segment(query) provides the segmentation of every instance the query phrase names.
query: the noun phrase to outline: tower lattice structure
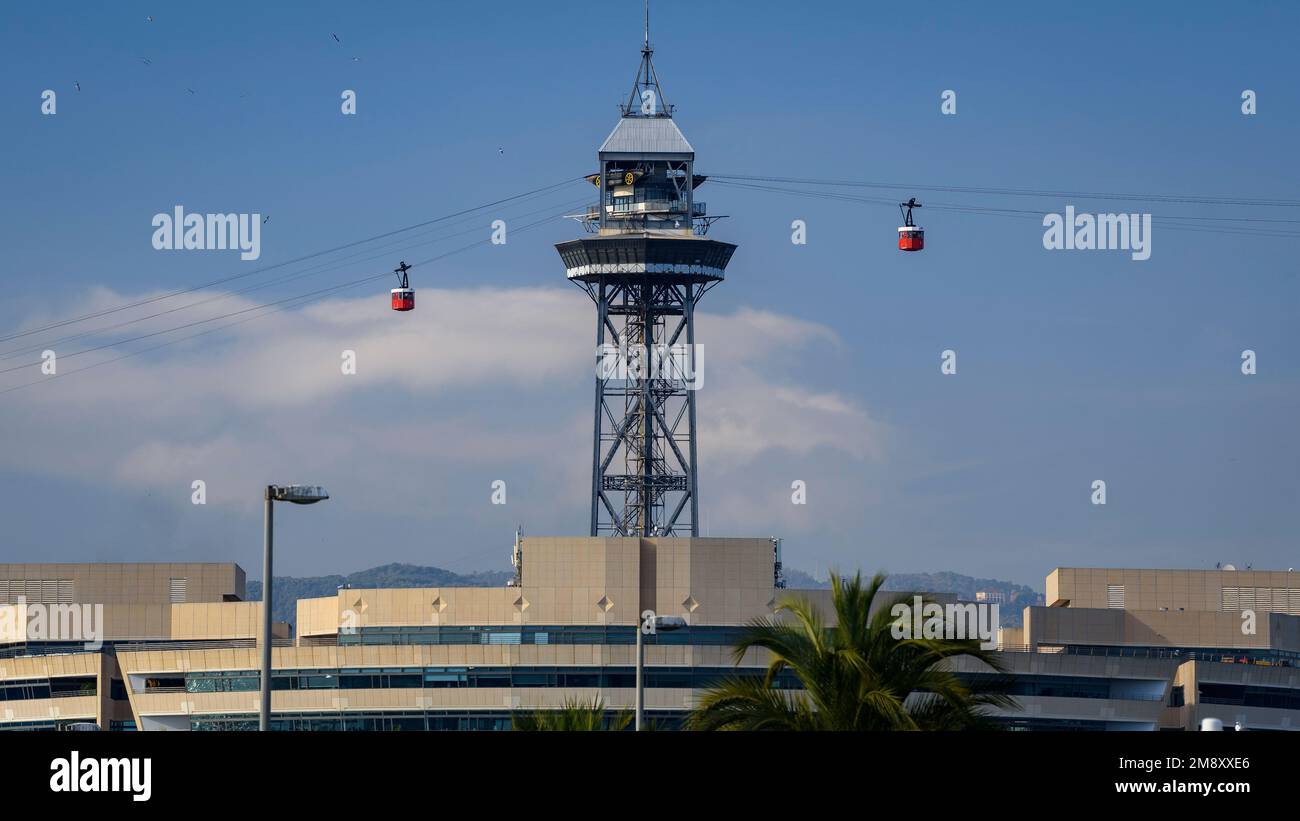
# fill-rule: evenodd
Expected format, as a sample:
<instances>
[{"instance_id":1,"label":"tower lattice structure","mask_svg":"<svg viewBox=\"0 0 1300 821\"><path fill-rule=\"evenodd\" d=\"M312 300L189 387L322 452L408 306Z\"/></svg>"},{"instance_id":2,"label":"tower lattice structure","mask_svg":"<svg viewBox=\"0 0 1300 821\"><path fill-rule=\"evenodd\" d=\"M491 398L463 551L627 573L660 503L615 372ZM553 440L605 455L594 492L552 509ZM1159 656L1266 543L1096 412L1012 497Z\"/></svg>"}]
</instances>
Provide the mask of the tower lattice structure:
<instances>
[{"instance_id":1,"label":"tower lattice structure","mask_svg":"<svg viewBox=\"0 0 1300 821\"><path fill-rule=\"evenodd\" d=\"M590 525L590 536L699 536L699 489L697 459L697 397L703 382L703 357L696 335L695 310L701 298L721 281L736 246L706 237L713 220L694 192L707 178L694 172L695 151L677 126L654 67L648 27L640 64L620 120L598 151L599 171L586 178L599 190L599 202L579 217L589 236L556 245L570 280L586 290L596 306L596 360Z\"/></svg>"}]
</instances>

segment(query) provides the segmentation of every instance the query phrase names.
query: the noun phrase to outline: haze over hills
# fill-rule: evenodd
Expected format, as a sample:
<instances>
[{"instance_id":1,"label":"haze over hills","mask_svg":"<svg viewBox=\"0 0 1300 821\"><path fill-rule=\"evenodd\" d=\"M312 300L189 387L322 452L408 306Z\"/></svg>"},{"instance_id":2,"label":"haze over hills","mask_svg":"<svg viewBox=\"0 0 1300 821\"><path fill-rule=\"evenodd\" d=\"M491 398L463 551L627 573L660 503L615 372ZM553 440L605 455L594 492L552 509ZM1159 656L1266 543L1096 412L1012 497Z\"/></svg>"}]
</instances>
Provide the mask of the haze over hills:
<instances>
[{"instance_id":1,"label":"haze over hills","mask_svg":"<svg viewBox=\"0 0 1300 821\"><path fill-rule=\"evenodd\" d=\"M1028 586L996 579L979 578L948 571L933 573L893 573L888 576L883 589L893 591L955 593L960 600L975 601L977 592L983 592L1002 595L999 611L1001 627L1018 627L1022 625L1024 607L1043 603L1042 595ZM819 579L799 570L786 568L787 588L792 589L820 589L829 587L829 578Z\"/></svg>"},{"instance_id":2,"label":"haze over hills","mask_svg":"<svg viewBox=\"0 0 1300 821\"><path fill-rule=\"evenodd\" d=\"M511 571L485 571L469 574L460 574L437 567L398 563L390 563L350 574L309 577L276 576L275 601L272 608L274 621L296 623L296 603L298 599L333 595L344 584L354 588L467 587L503 586L513 575ZM980 579L947 571L935 573L899 573L888 576L885 589L921 592L954 592L962 600L974 600L978 591L1002 594L1001 619L1003 626L1019 626L1024 606L1040 602L1041 596L1030 587L995 579ZM785 572L788 589L820 589L829 587L829 579L818 579L798 569L787 568ZM249 601L261 601L261 581L247 581L247 593Z\"/></svg>"},{"instance_id":3,"label":"haze over hills","mask_svg":"<svg viewBox=\"0 0 1300 821\"><path fill-rule=\"evenodd\" d=\"M275 599L272 609L275 622L296 623L296 603L299 598L311 598L333 595L341 585L349 585L355 588L468 587L502 586L514 575L509 571L485 571L469 574L460 574L437 567L398 563L391 563L348 574L310 577L275 576ZM249 601L260 601L262 597L262 582L249 580L245 586Z\"/></svg>"}]
</instances>

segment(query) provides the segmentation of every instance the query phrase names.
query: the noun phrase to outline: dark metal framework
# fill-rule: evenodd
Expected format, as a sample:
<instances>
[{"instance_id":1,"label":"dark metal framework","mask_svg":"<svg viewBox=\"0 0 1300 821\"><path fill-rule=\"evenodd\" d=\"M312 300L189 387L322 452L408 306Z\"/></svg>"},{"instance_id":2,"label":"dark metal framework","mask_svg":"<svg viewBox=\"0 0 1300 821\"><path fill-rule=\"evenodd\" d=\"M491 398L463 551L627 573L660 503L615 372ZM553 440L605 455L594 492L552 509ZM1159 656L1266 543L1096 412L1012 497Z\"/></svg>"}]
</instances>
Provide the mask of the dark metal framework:
<instances>
[{"instance_id":1,"label":"dark metal framework","mask_svg":"<svg viewBox=\"0 0 1300 821\"><path fill-rule=\"evenodd\" d=\"M736 245L700 237L620 233L568 241L556 246L572 281L584 288L597 308L590 535L699 536L699 494L697 462L697 395L703 368L695 331L695 309L703 295L721 282ZM619 362L650 367L611 373L607 367L611 351Z\"/></svg>"},{"instance_id":2,"label":"dark metal framework","mask_svg":"<svg viewBox=\"0 0 1300 821\"><path fill-rule=\"evenodd\" d=\"M697 393L689 384L701 363L695 360L694 310L701 296L717 282L631 280L624 277L603 277L582 284L597 306L597 368L593 449L591 535L698 535L698 483L696 439ZM602 345L645 357L640 361L653 364L654 352L684 342L689 360L684 369L661 363L658 372L609 376L601 372Z\"/></svg>"},{"instance_id":3,"label":"dark metal framework","mask_svg":"<svg viewBox=\"0 0 1300 821\"><path fill-rule=\"evenodd\" d=\"M911 197L908 202L899 203L900 211L904 218L904 227L914 227L913 213L913 209L922 207L921 203L917 202L915 197Z\"/></svg>"},{"instance_id":4,"label":"dark metal framework","mask_svg":"<svg viewBox=\"0 0 1300 821\"><path fill-rule=\"evenodd\" d=\"M398 267L393 272L398 276L400 284L399 287L403 289L409 289L409 282L408 273L412 266L410 266L403 261L401 261Z\"/></svg>"}]
</instances>

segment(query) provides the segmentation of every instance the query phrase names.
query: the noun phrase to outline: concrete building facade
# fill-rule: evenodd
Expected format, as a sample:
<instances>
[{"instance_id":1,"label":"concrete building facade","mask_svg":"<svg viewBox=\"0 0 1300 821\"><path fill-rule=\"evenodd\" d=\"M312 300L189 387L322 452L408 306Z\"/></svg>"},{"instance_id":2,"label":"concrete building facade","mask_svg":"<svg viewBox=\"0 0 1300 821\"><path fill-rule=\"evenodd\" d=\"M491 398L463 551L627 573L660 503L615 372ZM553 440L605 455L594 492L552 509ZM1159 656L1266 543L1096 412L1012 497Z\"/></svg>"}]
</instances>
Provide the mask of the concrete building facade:
<instances>
[{"instance_id":1,"label":"concrete building facade","mask_svg":"<svg viewBox=\"0 0 1300 821\"><path fill-rule=\"evenodd\" d=\"M1046 578L1046 606L1024 608L1023 628L1001 631L1000 655L1015 678L1021 709L1007 720L1017 727L1196 730L1204 717L1252 730L1300 730L1300 573L1276 571L1057 568Z\"/></svg>"},{"instance_id":2,"label":"concrete building facade","mask_svg":"<svg viewBox=\"0 0 1300 821\"><path fill-rule=\"evenodd\" d=\"M334 596L298 600L295 638L283 624L273 650L273 727L291 729L495 729L509 726L513 714L560 705L567 698L599 697L614 710L630 707L634 697L635 629L641 611L683 617L687 628L646 638L648 717L670 726L681 719L700 690L733 670L732 646L747 620L772 613L776 603L774 543L769 539L679 538L533 538L522 542L520 583L504 587L383 589L339 589ZM139 566L132 590L140 599L105 602L104 648L90 651L77 642L7 642L0 653L0 685L28 688L21 709L6 701L0 728L42 728L92 720L107 728L154 730L252 729L257 721L260 602L243 602L243 573L235 565ZM81 590L103 592L121 566L108 565L81 570L71 597L84 600ZM5 567L10 578L70 576L72 565ZM226 582L187 583L191 601L170 600L177 579L214 579ZM51 681L61 691L73 680L88 694L75 701L47 690ZM740 669L760 672L762 660L744 659Z\"/></svg>"},{"instance_id":3,"label":"concrete building facade","mask_svg":"<svg viewBox=\"0 0 1300 821\"><path fill-rule=\"evenodd\" d=\"M783 596L813 598L830 619L829 591L780 589L772 540L764 539L590 537L529 537L520 543L520 576L507 587L346 589L297 602L296 630L277 624L273 646L273 729L505 729L516 714L560 706L567 699L601 698L612 709L630 708L634 698L635 630L644 610L685 619L686 628L646 637L647 717L661 726L676 727L706 688L727 674L759 675L768 660L758 651L736 660L732 648L749 620L772 615ZM1253 730L1300 728L1300 622L1290 573L1059 568L1047 578L1047 606L1025 608L1023 627L999 632L1001 673L969 660L957 665L963 677L1001 677L1018 703L997 716L1011 729L1147 730L1196 728L1206 716ZM235 564L50 565L0 565L0 729L56 729L87 722L113 730L238 730L257 728L260 603L245 601L245 573ZM778 686L798 687L788 676Z\"/></svg>"}]
</instances>

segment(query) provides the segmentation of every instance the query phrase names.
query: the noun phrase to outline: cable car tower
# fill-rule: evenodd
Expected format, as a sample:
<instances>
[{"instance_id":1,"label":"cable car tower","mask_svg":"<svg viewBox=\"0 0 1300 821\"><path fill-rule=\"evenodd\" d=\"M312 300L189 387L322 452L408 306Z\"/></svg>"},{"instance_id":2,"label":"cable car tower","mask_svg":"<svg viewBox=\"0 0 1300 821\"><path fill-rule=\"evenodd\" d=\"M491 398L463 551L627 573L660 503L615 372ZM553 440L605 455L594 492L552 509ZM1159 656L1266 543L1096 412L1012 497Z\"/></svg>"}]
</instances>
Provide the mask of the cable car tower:
<instances>
[{"instance_id":1,"label":"cable car tower","mask_svg":"<svg viewBox=\"0 0 1300 821\"><path fill-rule=\"evenodd\" d=\"M705 237L713 220L693 192L707 178L694 172L695 151L675 123L652 62L647 1L645 38L639 67L618 123L598 150L598 172L586 177L599 191L599 202L578 217L590 236L556 244L570 280L584 289L596 305L596 365L590 525L591 536L699 536L696 420L702 361L696 342L694 311L701 297L724 279L724 271L737 246Z\"/></svg>"}]
</instances>

